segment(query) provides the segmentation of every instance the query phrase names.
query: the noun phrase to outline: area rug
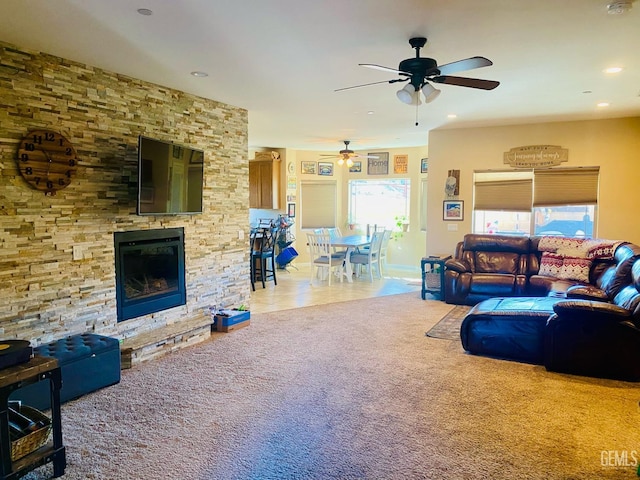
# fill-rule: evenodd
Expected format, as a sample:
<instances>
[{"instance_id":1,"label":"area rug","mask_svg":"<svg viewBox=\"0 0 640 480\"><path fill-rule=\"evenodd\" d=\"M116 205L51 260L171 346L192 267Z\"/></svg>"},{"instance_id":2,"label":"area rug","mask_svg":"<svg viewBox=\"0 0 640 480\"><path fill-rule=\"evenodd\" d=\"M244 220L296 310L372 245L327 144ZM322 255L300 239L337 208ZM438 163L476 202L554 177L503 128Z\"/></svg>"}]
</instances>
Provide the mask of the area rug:
<instances>
[{"instance_id":1,"label":"area rug","mask_svg":"<svg viewBox=\"0 0 640 480\"><path fill-rule=\"evenodd\" d=\"M425 334L429 337L450 340L460 340L460 328L462 321L471 308L470 306L456 305L433 327Z\"/></svg>"},{"instance_id":2,"label":"area rug","mask_svg":"<svg viewBox=\"0 0 640 480\"><path fill-rule=\"evenodd\" d=\"M637 456L640 388L636 384L551 373L538 366L468 355L458 344L428 337L424 333L447 313L451 306L434 300L422 301L416 292L253 315L250 326L231 333L215 333L212 339L122 372L122 382L62 405L63 436L69 462L63 480L118 480L143 479L218 480L493 479L613 479L636 478L632 454ZM51 478L49 465L28 474L29 479Z\"/></svg>"}]
</instances>

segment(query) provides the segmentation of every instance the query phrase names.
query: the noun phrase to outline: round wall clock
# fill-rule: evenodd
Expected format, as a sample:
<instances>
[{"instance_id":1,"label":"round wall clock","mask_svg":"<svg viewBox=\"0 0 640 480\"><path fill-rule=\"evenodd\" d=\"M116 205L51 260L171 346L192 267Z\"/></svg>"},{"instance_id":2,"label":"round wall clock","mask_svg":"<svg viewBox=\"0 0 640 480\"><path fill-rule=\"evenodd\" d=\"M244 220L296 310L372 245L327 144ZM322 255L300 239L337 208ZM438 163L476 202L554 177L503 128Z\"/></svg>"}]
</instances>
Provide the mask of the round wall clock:
<instances>
[{"instance_id":1,"label":"round wall clock","mask_svg":"<svg viewBox=\"0 0 640 480\"><path fill-rule=\"evenodd\" d=\"M55 195L55 192L69 185L77 167L77 154L71 142L58 132L47 130L35 130L27 134L21 142L18 153L19 170L24 179L35 188L51 195Z\"/></svg>"},{"instance_id":2,"label":"round wall clock","mask_svg":"<svg viewBox=\"0 0 640 480\"><path fill-rule=\"evenodd\" d=\"M289 162L287 168L288 168L288 172L291 176L292 175L295 173L295 165L293 162Z\"/></svg>"}]
</instances>

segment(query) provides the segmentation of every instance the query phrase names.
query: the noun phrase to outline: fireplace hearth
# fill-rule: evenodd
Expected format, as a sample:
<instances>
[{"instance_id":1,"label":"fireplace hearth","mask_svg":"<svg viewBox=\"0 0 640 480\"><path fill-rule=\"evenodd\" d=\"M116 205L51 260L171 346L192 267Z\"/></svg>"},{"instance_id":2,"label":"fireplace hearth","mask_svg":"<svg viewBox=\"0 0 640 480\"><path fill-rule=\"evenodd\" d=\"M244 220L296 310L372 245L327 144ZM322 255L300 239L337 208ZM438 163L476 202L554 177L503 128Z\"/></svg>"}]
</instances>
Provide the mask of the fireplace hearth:
<instances>
[{"instance_id":1,"label":"fireplace hearth","mask_svg":"<svg viewBox=\"0 0 640 480\"><path fill-rule=\"evenodd\" d=\"M162 229L121 232L114 232L116 284L117 314L118 322L186 304L184 245L184 231L181 227L180 228Z\"/></svg>"}]
</instances>

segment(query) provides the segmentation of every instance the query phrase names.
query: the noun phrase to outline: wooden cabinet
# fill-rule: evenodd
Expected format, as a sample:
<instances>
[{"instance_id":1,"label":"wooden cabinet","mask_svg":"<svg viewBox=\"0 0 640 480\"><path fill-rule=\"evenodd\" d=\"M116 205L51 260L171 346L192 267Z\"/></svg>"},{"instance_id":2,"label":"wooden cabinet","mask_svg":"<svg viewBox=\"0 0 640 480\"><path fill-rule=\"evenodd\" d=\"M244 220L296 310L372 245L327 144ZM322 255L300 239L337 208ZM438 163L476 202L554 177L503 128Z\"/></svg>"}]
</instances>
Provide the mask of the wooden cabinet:
<instances>
[{"instance_id":1,"label":"wooden cabinet","mask_svg":"<svg viewBox=\"0 0 640 480\"><path fill-rule=\"evenodd\" d=\"M249 196L250 208L275 209L279 209L280 177L280 162L268 160L249 161Z\"/></svg>"}]
</instances>

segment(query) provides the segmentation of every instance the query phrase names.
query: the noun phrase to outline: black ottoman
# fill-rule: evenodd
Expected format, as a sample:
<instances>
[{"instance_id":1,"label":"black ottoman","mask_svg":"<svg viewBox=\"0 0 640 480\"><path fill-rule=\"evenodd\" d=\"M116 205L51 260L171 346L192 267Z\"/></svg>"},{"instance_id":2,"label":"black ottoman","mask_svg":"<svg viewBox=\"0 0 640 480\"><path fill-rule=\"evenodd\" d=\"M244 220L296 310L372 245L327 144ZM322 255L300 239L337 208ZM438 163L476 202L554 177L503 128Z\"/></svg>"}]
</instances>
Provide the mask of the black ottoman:
<instances>
[{"instance_id":1,"label":"black ottoman","mask_svg":"<svg viewBox=\"0 0 640 480\"><path fill-rule=\"evenodd\" d=\"M463 348L471 353L515 360L537 364L544 364L544 346L545 328L548 318L554 313L552 305L564 299L551 297L503 297L484 300L473 307L462 322L460 333Z\"/></svg>"},{"instance_id":2,"label":"black ottoman","mask_svg":"<svg viewBox=\"0 0 640 480\"><path fill-rule=\"evenodd\" d=\"M34 348L34 355L56 358L61 369L62 387L60 394L61 403L77 398L85 394L116 383L120 382L120 348L118 339L94 334L83 333L71 336ZM11 400L20 400L25 404L41 410L45 410L50 408L49 382L38 382L19 389L12 393Z\"/></svg>"}]
</instances>

